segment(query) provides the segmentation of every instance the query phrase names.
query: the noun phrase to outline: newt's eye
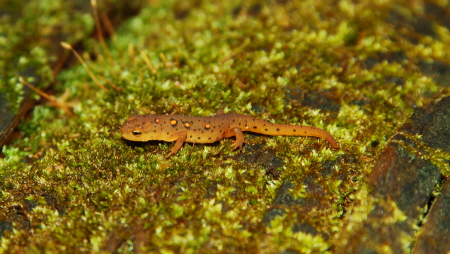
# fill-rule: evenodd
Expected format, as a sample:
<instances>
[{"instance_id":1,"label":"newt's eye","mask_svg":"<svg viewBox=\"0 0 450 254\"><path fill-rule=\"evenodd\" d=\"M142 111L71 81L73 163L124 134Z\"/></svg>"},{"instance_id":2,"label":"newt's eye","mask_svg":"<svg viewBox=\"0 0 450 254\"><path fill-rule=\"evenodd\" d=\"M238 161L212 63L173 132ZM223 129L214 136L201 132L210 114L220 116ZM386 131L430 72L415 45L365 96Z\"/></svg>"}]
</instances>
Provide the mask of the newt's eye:
<instances>
[{"instance_id":1,"label":"newt's eye","mask_svg":"<svg viewBox=\"0 0 450 254\"><path fill-rule=\"evenodd\" d=\"M141 134L141 132L136 130L131 132L133 133L132 134L135 136L140 136Z\"/></svg>"}]
</instances>

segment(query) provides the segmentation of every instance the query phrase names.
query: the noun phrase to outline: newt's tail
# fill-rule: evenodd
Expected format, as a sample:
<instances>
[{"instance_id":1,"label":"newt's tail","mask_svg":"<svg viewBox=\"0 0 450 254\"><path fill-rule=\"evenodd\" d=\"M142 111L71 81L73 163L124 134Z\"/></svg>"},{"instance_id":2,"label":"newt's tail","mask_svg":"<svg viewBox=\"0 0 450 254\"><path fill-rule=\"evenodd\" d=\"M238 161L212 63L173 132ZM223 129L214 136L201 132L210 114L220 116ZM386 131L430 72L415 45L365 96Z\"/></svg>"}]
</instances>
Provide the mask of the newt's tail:
<instances>
[{"instance_id":1,"label":"newt's tail","mask_svg":"<svg viewBox=\"0 0 450 254\"><path fill-rule=\"evenodd\" d=\"M339 144L337 142L332 136L331 134L326 131L322 129L310 126L291 125L281 124L273 124L262 120L258 120L264 122L263 124L259 124L257 128L249 129L248 131L254 132L266 135L273 135L296 136L311 136L320 138L325 139L335 148L339 148Z\"/></svg>"}]
</instances>

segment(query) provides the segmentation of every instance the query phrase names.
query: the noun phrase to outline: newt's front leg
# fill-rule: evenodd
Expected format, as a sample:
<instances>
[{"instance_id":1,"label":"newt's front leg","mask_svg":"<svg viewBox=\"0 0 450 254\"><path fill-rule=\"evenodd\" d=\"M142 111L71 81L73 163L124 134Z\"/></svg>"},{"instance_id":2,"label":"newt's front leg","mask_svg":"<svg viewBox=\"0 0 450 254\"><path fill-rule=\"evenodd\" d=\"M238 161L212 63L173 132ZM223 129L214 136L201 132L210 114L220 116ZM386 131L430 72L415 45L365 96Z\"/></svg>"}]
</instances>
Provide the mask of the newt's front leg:
<instances>
[{"instance_id":1,"label":"newt's front leg","mask_svg":"<svg viewBox=\"0 0 450 254\"><path fill-rule=\"evenodd\" d=\"M182 146L185 141L187 137L187 132L183 131L182 132L178 132L171 135L171 138L174 138L170 141L176 141L175 145L173 146L170 152L166 157L169 157L174 154L178 152Z\"/></svg>"}]
</instances>

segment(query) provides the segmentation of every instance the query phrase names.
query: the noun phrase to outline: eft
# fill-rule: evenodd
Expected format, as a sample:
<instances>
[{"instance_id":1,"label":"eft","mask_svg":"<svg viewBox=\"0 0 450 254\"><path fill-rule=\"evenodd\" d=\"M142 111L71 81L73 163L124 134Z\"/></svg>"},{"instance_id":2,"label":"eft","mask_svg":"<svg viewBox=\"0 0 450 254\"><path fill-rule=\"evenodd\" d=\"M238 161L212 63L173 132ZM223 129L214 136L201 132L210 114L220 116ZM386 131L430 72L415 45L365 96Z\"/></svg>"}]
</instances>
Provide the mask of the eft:
<instances>
[{"instance_id":1,"label":"eft","mask_svg":"<svg viewBox=\"0 0 450 254\"><path fill-rule=\"evenodd\" d=\"M177 141L167 156L168 157L176 153L182 146L184 142L199 143L213 143L224 138L235 136L236 140L232 145L233 150L238 148L242 149L244 138L243 132L246 131L268 135L303 136L312 136L326 139L334 148L338 148L339 146L335 139L326 131L315 127L307 126L280 124L275 124L246 115L227 113L219 113L213 116L201 117L174 115L155 115L151 114L143 115L133 115L128 118L121 128L122 137L127 140L144 142L152 140L158 140L170 142Z\"/></svg>"}]
</instances>

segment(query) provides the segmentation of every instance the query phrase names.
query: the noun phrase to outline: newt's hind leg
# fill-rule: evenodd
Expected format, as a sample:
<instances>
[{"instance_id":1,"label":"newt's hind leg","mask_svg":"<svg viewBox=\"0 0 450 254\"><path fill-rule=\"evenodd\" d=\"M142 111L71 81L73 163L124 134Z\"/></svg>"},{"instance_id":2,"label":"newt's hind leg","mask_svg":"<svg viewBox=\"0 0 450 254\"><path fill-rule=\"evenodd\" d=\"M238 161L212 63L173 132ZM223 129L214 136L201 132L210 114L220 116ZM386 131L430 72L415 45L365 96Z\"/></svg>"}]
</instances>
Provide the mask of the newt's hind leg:
<instances>
[{"instance_id":1,"label":"newt's hind leg","mask_svg":"<svg viewBox=\"0 0 450 254\"><path fill-rule=\"evenodd\" d=\"M244 135L242 131L238 128L234 128L233 131L235 135L236 139L234 143L231 145L233 150L236 150L237 148L242 149L242 146L245 141L244 139Z\"/></svg>"}]
</instances>

